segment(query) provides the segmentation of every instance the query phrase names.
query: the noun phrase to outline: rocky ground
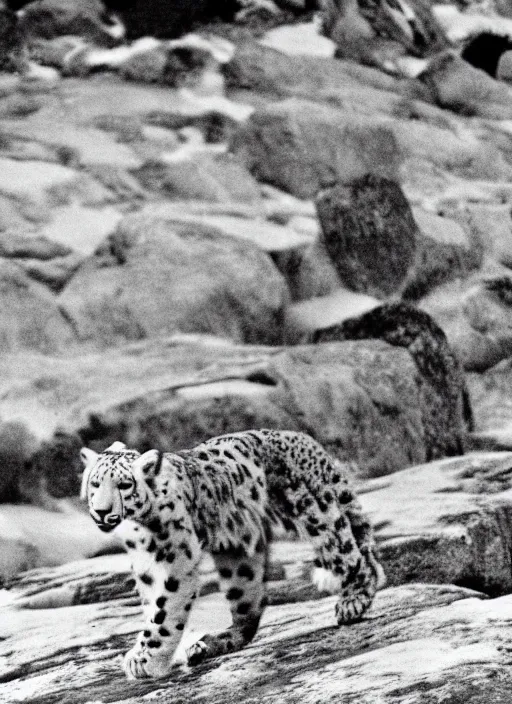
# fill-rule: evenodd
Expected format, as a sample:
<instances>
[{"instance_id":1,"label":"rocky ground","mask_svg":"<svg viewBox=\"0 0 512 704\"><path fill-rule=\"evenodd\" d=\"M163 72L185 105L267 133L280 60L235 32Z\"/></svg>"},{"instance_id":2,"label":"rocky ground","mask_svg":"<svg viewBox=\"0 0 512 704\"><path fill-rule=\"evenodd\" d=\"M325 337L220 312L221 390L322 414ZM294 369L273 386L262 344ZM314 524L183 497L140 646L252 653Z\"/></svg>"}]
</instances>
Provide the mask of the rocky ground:
<instances>
[{"instance_id":1,"label":"rocky ground","mask_svg":"<svg viewBox=\"0 0 512 704\"><path fill-rule=\"evenodd\" d=\"M192 670L183 664L184 650L207 630L227 627L230 617L226 601L218 593L218 581L210 558L201 565L202 590L177 653L175 670L167 680L135 684L125 681L120 660L141 624L141 612L125 555L97 557L54 568L24 572L13 584L10 603L0 608L0 701L44 704L56 702L136 702L148 699L164 702L305 701L424 704L437 701L504 702L511 696L510 623L512 608L510 593L512 572L510 542L512 452L476 454L407 469L382 479L369 480L361 486L363 504L375 523L389 585L378 594L373 608L361 623L339 629L334 627L334 597L323 598L308 581L313 552L307 544L276 542L268 571L270 603L256 639L244 650Z\"/></svg>"},{"instance_id":2,"label":"rocky ground","mask_svg":"<svg viewBox=\"0 0 512 704\"><path fill-rule=\"evenodd\" d=\"M120 43L95 15L92 1L77 25L56 12L65 29L32 41L29 69L0 76L0 583L13 585L0 608L0 702L217 701L467 703L510 702L511 534L512 420L510 359L512 354L512 98L505 51L493 78L460 58L464 39L480 30L512 34L512 24L501 5L462 13L447 4L434 12L450 46L431 57L393 52L392 63L352 42L342 56L340 35L318 36L318 22L295 11L262 24L211 22L193 36L171 42L149 39ZM389 581L365 621L349 628L333 629L333 602L309 586L310 551L300 543L278 543L269 573L271 604L256 640L248 649L192 671L178 665L170 681L131 685L124 680L118 663L138 627L139 607L117 542L97 532L77 500L80 444L99 449L119 439L139 448L179 449L226 431L265 426L308 431L337 457L358 462L354 477L376 528ZM412 304L434 317L463 365L475 426L446 409L444 388L420 359L417 342L389 344L385 339L321 339L320 331L398 300ZM188 643L210 627L222 627L227 616L210 562L203 562L203 593L183 640ZM42 0L25 12L25 28L40 32L37 11ZM447 459L455 447L479 451Z\"/></svg>"}]
</instances>

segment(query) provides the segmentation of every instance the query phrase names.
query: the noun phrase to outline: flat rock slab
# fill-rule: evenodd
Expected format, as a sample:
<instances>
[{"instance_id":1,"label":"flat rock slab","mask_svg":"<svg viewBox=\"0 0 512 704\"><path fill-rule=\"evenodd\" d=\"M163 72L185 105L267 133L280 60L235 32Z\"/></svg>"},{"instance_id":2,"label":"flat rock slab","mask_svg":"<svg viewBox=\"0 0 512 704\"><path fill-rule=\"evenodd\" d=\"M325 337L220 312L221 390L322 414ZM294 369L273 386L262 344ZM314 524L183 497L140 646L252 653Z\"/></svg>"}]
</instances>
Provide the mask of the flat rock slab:
<instances>
[{"instance_id":1,"label":"flat rock slab","mask_svg":"<svg viewBox=\"0 0 512 704\"><path fill-rule=\"evenodd\" d=\"M216 229L228 236L237 238L251 242L265 251L270 253L299 251L314 243L316 237L314 233L300 232L290 227L280 225L261 219L238 217L226 214L195 214L190 212L188 208L176 206L168 203L147 206L141 213L149 216L164 218L169 221L195 223L199 223Z\"/></svg>"},{"instance_id":2,"label":"flat rock slab","mask_svg":"<svg viewBox=\"0 0 512 704\"><path fill-rule=\"evenodd\" d=\"M0 415L23 420L39 436L50 437L58 426L81 433L82 441L100 449L123 437L131 446L157 447L169 451L192 446L212 436L256 427L269 427L301 430L312 435L337 457L357 461L364 476L382 475L413 464L424 462L426 458L425 430L422 419L423 402L419 392L416 367L408 351L374 340L281 348L238 346L192 338L188 345L185 338L171 338L78 357L41 359L27 356L20 379L20 358L4 358L0 366L2 373Z\"/></svg>"},{"instance_id":3,"label":"flat rock slab","mask_svg":"<svg viewBox=\"0 0 512 704\"><path fill-rule=\"evenodd\" d=\"M49 609L18 609L11 605L0 608L0 702L30 702L36 704L95 702L139 703L145 695L160 702L211 702L219 704L234 702L360 702L375 704L391 699L400 704L439 701L439 695L462 695L461 701L487 701L466 698L469 690L491 699L497 686L510 694L512 596L483 601L480 593L449 586L411 585L380 591L368 616L358 624L342 628L334 627L334 597L267 608L254 643L239 652L217 659L195 669L178 664L171 676L161 681L126 682L121 669L121 654L127 649L140 622L139 607L126 600ZM223 628L230 618L219 594L198 599L182 643L190 643L208 628ZM432 699L421 698L427 690Z\"/></svg>"},{"instance_id":4,"label":"flat rock slab","mask_svg":"<svg viewBox=\"0 0 512 704\"><path fill-rule=\"evenodd\" d=\"M88 557L115 549L122 549L115 537L103 535L96 529L87 513L75 506L69 501L61 501L61 512L45 510L37 506L4 504L0 504L0 584L4 579L9 579L21 570L31 567L54 566Z\"/></svg>"},{"instance_id":5,"label":"flat rock slab","mask_svg":"<svg viewBox=\"0 0 512 704\"><path fill-rule=\"evenodd\" d=\"M502 594L512 589L511 539L512 503L512 452L479 452L452 459L441 460L403 470L383 479L370 480L363 485L363 504L377 530L383 561L389 584L400 584L413 581L432 582L447 582L479 589L491 594Z\"/></svg>"}]
</instances>

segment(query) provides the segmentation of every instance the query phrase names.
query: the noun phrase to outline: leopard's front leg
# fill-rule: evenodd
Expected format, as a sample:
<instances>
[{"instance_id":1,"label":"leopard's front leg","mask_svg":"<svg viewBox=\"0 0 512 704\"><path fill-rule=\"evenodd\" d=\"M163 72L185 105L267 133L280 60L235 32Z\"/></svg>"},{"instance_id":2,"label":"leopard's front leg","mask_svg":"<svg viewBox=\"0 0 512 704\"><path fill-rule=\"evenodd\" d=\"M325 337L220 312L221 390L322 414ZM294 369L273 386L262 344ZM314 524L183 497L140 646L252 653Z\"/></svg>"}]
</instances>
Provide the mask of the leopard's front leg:
<instances>
[{"instance_id":1,"label":"leopard's front leg","mask_svg":"<svg viewBox=\"0 0 512 704\"><path fill-rule=\"evenodd\" d=\"M255 636L266 602L265 589L265 571L267 559L267 543L262 540L258 545L256 553L250 557L241 549L228 550L212 553L220 575L221 587L229 601L233 622L231 627L220 633L206 634L187 650L188 665L196 665L208 659L239 650L249 643Z\"/></svg>"},{"instance_id":2,"label":"leopard's front leg","mask_svg":"<svg viewBox=\"0 0 512 704\"><path fill-rule=\"evenodd\" d=\"M182 636L192 604L198 589L197 565L199 561L200 551L191 549L190 542L183 541L179 544L169 544L165 547L149 552L136 543L136 547L130 550L136 581L142 602L145 619L144 630L139 633L135 646L125 655L123 667L128 679L151 678L160 678L169 674L172 668L172 658ZM152 547L156 539L148 529L138 527L138 535L148 534L144 541L147 546Z\"/></svg>"}]
</instances>

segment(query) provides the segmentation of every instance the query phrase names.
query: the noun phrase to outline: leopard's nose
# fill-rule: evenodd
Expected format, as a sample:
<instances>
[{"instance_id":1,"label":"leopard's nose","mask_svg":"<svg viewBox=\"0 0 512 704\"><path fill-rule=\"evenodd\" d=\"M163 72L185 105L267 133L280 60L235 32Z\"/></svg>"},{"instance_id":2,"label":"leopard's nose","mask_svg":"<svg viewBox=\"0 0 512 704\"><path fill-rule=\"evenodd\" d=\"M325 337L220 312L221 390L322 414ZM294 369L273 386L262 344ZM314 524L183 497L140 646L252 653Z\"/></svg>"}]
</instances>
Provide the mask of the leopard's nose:
<instances>
[{"instance_id":1,"label":"leopard's nose","mask_svg":"<svg viewBox=\"0 0 512 704\"><path fill-rule=\"evenodd\" d=\"M108 514L112 511L113 505L111 505L106 509L95 509L94 511L102 522L111 522L105 520Z\"/></svg>"}]
</instances>

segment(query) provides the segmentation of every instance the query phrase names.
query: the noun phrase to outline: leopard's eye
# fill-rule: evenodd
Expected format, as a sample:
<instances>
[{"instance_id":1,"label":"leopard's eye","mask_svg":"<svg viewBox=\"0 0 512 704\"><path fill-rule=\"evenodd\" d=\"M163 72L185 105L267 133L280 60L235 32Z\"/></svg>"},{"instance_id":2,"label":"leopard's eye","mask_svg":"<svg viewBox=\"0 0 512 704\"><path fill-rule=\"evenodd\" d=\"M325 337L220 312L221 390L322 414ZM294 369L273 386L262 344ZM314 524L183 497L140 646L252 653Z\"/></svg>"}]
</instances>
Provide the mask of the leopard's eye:
<instances>
[{"instance_id":1,"label":"leopard's eye","mask_svg":"<svg viewBox=\"0 0 512 704\"><path fill-rule=\"evenodd\" d=\"M118 483L118 488L121 490L127 490L133 487L133 482L128 480L125 480Z\"/></svg>"},{"instance_id":2,"label":"leopard's eye","mask_svg":"<svg viewBox=\"0 0 512 704\"><path fill-rule=\"evenodd\" d=\"M91 486L94 488L99 488L100 486L100 482L96 480L92 480L94 481L91 481Z\"/></svg>"}]
</instances>

